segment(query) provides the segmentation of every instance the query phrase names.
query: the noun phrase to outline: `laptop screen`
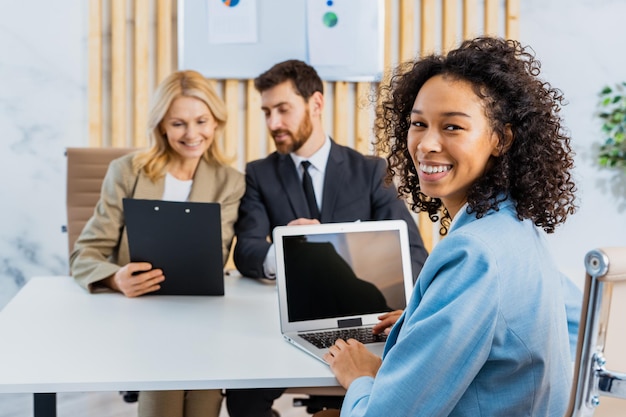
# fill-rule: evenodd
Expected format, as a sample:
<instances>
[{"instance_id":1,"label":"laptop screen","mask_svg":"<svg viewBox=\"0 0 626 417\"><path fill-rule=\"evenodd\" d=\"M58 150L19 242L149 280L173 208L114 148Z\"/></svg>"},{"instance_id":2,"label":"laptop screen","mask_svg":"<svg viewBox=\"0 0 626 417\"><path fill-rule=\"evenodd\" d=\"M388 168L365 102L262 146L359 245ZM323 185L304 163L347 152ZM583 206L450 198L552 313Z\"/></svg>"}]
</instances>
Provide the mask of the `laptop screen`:
<instances>
[{"instance_id":1,"label":"laptop screen","mask_svg":"<svg viewBox=\"0 0 626 417\"><path fill-rule=\"evenodd\" d=\"M330 233L314 233L282 236L282 244L288 317L289 322L293 322L374 314L406 308L405 284L400 237L400 229L391 230L359 231L345 231Z\"/></svg>"}]
</instances>

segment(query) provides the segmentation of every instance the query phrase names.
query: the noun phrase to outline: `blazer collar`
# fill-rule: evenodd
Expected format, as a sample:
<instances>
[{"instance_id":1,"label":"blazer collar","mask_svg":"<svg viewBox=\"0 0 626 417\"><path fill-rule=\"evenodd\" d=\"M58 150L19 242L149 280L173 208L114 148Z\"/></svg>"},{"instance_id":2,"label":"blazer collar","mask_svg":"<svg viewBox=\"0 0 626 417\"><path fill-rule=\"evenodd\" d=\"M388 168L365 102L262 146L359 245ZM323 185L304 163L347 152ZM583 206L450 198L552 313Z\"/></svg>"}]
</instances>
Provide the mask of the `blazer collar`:
<instances>
[{"instance_id":1,"label":"blazer collar","mask_svg":"<svg viewBox=\"0 0 626 417\"><path fill-rule=\"evenodd\" d=\"M217 170L215 165L211 164L205 160L201 159L194 175L192 186L188 200L194 202L201 202L206 200L206 190L212 189L217 181L216 176Z\"/></svg>"},{"instance_id":2,"label":"blazer collar","mask_svg":"<svg viewBox=\"0 0 626 417\"><path fill-rule=\"evenodd\" d=\"M476 213L472 213L468 214L467 211L468 206L466 205L459 211L451 224L448 234L476 220L477 220ZM506 198L505 200L499 203L497 211L506 211L515 212L515 205L514 201L510 198ZM484 217L488 216L494 213L497 210L491 209L486 213Z\"/></svg>"},{"instance_id":3,"label":"blazer collar","mask_svg":"<svg viewBox=\"0 0 626 417\"><path fill-rule=\"evenodd\" d=\"M188 200L191 201L202 201L203 190L207 189L215 178L215 167L203 159L201 159L194 175L192 186ZM132 197L138 199L144 199L159 200L163 197L165 182L164 177L154 182L148 178L142 169L138 174L134 193Z\"/></svg>"},{"instance_id":4,"label":"blazer collar","mask_svg":"<svg viewBox=\"0 0 626 417\"><path fill-rule=\"evenodd\" d=\"M310 216L303 189L294 163L290 155L278 154L278 177L281 182L288 199L296 218L306 218Z\"/></svg>"},{"instance_id":5,"label":"blazer collar","mask_svg":"<svg viewBox=\"0 0 626 417\"><path fill-rule=\"evenodd\" d=\"M350 185L345 183L347 177L342 174L343 170L342 165L344 162L344 150L331 139L331 147L325 173L322 204L321 213L321 222L332 221L332 213L339 193Z\"/></svg>"}]
</instances>

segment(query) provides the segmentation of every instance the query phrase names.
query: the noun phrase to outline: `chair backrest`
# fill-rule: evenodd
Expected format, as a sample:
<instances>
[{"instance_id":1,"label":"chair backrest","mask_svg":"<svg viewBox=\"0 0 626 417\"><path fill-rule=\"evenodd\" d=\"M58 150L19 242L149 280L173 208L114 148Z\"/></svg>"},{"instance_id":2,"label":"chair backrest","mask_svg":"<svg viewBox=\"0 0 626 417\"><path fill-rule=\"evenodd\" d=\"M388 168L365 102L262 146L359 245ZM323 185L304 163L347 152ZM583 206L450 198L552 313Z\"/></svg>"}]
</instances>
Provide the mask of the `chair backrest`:
<instances>
[{"instance_id":1,"label":"chair backrest","mask_svg":"<svg viewBox=\"0 0 626 417\"><path fill-rule=\"evenodd\" d=\"M92 215L96 204L100 197L102 182L111 161L136 149L134 148L66 148L67 165L66 196L68 247L68 256L72 252L74 244L86 223Z\"/></svg>"},{"instance_id":2,"label":"chair backrest","mask_svg":"<svg viewBox=\"0 0 626 417\"><path fill-rule=\"evenodd\" d=\"M626 376L626 331L626 246L591 250L585 257L586 276L571 397L566 416L626 416Z\"/></svg>"}]
</instances>

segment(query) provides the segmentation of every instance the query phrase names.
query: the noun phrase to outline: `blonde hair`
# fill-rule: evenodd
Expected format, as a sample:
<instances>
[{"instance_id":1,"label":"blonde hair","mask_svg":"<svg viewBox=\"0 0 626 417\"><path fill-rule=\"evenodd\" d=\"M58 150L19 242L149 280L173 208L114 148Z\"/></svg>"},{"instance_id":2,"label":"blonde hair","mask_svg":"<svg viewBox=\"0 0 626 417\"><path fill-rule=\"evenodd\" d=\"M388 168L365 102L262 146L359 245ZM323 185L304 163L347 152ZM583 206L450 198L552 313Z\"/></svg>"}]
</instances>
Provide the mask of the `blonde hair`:
<instances>
[{"instance_id":1,"label":"blonde hair","mask_svg":"<svg viewBox=\"0 0 626 417\"><path fill-rule=\"evenodd\" d=\"M154 181L164 176L166 171L166 167L175 152L170 146L166 137L161 130L160 125L174 100L181 97L192 97L200 100L206 104L216 121L217 125L213 141L203 156L207 162L217 165L222 165L228 162L221 152L218 146L218 140L223 133L227 117L226 106L207 79L198 72L190 70L176 71L164 79L155 90L148 116L148 139L151 147L147 151L137 154L133 160L133 165L136 171L143 169L147 176Z\"/></svg>"}]
</instances>

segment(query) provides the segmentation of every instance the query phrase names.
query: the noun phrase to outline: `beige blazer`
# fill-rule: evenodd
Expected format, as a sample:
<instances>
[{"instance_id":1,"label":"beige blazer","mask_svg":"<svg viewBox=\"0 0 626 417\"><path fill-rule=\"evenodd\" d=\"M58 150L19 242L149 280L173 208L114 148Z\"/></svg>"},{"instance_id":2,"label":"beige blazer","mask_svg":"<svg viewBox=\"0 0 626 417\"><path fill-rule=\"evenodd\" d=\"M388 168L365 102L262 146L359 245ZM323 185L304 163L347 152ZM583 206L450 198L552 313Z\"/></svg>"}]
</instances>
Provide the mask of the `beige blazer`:
<instances>
[{"instance_id":1,"label":"beige blazer","mask_svg":"<svg viewBox=\"0 0 626 417\"><path fill-rule=\"evenodd\" d=\"M132 159L136 153L132 153L112 161L104 178L100 199L95 208L93 216L86 224L75 244L74 249L70 257L70 272L79 284L90 291L94 291L98 287L93 284L116 273L120 268L130 262L126 229L124 222L122 199L129 197L140 199L161 199L164 192L164 177L153 183L143 172L132 171ZM234 224L237 219L239 203L245 189L245 181L242 173L230 167L212 165L201 159L194 176L189 201L198 202L217 202L221 204L221 220L223 260L227 261L234 234Z\"/></svg>"}]
</instances>

